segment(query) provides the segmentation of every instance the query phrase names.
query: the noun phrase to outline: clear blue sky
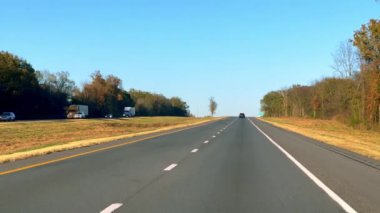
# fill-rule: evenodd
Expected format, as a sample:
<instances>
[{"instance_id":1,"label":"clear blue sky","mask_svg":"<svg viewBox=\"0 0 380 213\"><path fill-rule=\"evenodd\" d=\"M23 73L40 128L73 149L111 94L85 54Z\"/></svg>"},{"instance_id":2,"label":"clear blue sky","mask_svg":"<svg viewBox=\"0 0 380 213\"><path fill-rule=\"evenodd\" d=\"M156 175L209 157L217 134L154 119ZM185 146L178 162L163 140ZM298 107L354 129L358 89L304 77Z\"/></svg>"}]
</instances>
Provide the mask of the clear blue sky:
<instances>
[{"instance_id":1,"label":"clear blue sky","mask_svg":"<svg viewBox=\"0 0 380 213\"><path fill-rule=\"evenodd\" d=\"M235 1L209 0L136 0L131 1L103 0L8 0L3 0L0 9L0 49L11 52L26 59L38 70L61 71L68 71L79 86L90 79L90 74L96 70L101 70L104 75L112 74L122 78L124 89L134 88L183 98L190 106L191 112L199 116L208 114L208 97L214 96L219 105L217 115L237 115L240 111L250 115L258 115L260 107L260 100L266 92L295 84L308 84L322 77L332 75L331 65L332 61L331 53L335 51L340 42L353 37L353 32L372 18L380 18L380 4L374 0L320 0L310 1L302 0Z\"/></svg>"}]
</instances>

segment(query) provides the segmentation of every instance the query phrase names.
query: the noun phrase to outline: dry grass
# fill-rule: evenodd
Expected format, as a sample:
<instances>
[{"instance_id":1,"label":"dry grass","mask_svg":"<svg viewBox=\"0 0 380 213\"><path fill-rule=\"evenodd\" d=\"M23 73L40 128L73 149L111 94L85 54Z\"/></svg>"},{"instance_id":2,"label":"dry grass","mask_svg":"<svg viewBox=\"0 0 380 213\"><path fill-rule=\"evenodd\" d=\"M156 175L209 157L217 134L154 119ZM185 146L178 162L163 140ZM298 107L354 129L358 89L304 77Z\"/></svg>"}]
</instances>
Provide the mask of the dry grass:
<instances>
[{"instance_id":1,"label":"dry grass","mask_svg":"<svg viewBox=\"0 0 380 213\"><path fill-rule=\"evenodd\" d=\"M380 160L380 132L364 130L355 129L353 128L333 120L316 120L312 119L290 118L262 118L262 120L266 121L272 124L297 133L307 136L344 149L349 150L374 159Z\"/></svg>"},{"instance_id":2,"label":"dry grass","mask_svg":"<svg viewBox=\"0 0 380 213\"><path fill-rule=\"evenodd\" d=\"M114 140L128 136L133 136L137 133L154 131L158 129L162 131L172 128L177 128L201 122L209 121L212 118L195 118L173 117L140 117L131 119L108 119L64 120L42 121L35 121L7 123L0 123L0 130L1 134L0 141L0 155L8 155L17 152L23 152L57 145L61 145L77 141L92 140L97 142Z\"/></svg>"}]
</instances>

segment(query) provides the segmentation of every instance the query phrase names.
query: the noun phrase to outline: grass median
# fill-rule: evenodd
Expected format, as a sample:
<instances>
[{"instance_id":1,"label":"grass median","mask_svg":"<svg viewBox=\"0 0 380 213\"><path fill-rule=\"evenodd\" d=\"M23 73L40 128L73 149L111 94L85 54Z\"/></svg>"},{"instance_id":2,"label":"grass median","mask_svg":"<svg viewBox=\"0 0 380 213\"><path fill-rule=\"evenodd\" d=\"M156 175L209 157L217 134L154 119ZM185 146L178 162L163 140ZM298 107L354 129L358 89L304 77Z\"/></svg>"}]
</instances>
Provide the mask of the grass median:
<instances>
[{"instance_id":1,"label":"grass median","mask_svg":"<svg viewBox=\"0 0 380 213\"><path fill-rule=\"evenodd\" d=\"M23 121L7 123L0 123L0 131L2 136L0 138L0 163L21 159L33 156L46 154L54 152L87 146L111 141L126 138L178 128L204 123L216 119L214 118L173 117L137 117L130 119L94 119L72 120L31 121Z\"/></svg>"},{"instance_id":2,"label":"grass median","mask_svg":"<svg viewBox=\"0 0 380 213\"><path fill-rule=\"evenodd\" d=\"M320 141L329 144L366 156L380 161L380 132L367 130L355 129L339 122L334 120L300 119L302 118L259 118L262 120L270 123L276 126L295 132Z\"/></svg>"}]
</instances>

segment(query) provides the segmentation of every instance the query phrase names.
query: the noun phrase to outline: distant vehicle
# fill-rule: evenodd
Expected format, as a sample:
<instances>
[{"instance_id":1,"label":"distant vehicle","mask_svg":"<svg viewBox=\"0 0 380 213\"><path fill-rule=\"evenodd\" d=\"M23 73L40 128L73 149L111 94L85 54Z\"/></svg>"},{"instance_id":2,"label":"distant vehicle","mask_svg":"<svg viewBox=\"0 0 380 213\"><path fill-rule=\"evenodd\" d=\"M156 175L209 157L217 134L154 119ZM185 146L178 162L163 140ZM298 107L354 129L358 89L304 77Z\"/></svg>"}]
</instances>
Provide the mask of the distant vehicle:
<instances>
[{"instance_id":1,"label":"distant vehicle","mask_svg":"<svg viewBox=\"0 0 380 213\"><path fill-rule=\"evenodd\" d=\"M67 112L68 110L67 118L87 118L89 114L88 106L86 105L69 105ZM81 113L81 115L78 114Z\"/></svg>"},{"instance_id":2,"label":"distant vehicle","mask_svg":"<svg viewBox=\"0 0 380 213\"><path fill-rule=\"evenodd\" d=\"M245 114L244 113L240 113L239 116L239 118L245 118Z\"/></svg>"},{"instance_id":3,"label":"distant vehicle","mask_svg":"<svg viewBox=\"0 0 380 213\"><path fill-rule=\"evenodd\" d=\"M105 118L112 119L113 117L113 115L111 114L107 114L106 113Z\"/></svg>"},{"instance_id":4,"label":"distant vehicle","mask_svg":"<svg viewBox=\"0 0 380 213\"><path fill-rule=\"evenodd\" d=\"M77 119L81 119L86 118L86 115L82 112L77 112L79 113L75 113L73 118Z\"/></svg>"},{"instance_id":5,"label":"distant vehicle","mask_svg":"<svg viewBox=\"0 0 380 213\"><path fill-rule=\"evenodd\" d=\"M123 117L134 117L135 115L135 107L126 107L124 108Z\"/></svg>"},{"instance_id":6,"label":"distant vehicle","mask_svg":"<svg viewBox=\"0 0 380 213\"><path fill-rule=\"evenodd\" d=\"M3 121L15 121L16 117L14 113L12 112L3 112L0 116L0 120Z\"/></svg>"}]
</instances>

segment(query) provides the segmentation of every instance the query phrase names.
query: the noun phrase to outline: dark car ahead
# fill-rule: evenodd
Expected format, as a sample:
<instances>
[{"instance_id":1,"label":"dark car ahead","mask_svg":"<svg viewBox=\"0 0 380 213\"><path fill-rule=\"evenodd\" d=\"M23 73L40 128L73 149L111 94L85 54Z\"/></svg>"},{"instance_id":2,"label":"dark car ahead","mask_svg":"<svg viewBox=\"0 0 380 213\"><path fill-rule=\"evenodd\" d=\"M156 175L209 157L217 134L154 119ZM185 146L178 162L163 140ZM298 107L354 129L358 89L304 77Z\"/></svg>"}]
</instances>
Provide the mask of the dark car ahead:
<instances>
[{"instance_id":1,"label":"dark car ahead","mask_svg":"<svg viewBox=\"0 0 380 213\"><path fill-rule=\"evenodd\" d=\"M239 116L239 118L245 118L245 114L244 113L240 113Z\"/></svg>"},{"instance_id":2,"label":"dark car ahead","mask_svg":"<svg viewBox=\"0 0 380 213\"><path fill-rule=\"evenodd\" d=\"M15 121L16 117L14 113L12 112L3 112L0 116L0 121Z\"/></svg>"}]
</instances>

